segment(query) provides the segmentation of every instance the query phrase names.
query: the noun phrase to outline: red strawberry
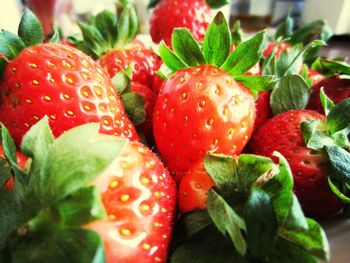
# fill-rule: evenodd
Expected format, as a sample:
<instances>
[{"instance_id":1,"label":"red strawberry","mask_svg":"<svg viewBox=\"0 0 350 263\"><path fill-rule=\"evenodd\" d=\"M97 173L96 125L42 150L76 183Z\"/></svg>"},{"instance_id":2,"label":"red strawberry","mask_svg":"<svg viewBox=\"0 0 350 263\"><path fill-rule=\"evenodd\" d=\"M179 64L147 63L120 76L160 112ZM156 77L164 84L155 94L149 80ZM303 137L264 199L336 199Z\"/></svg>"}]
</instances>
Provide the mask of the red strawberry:
<instances>
[{"instance_id":1,"label":"red strawberry","mask_svg":"<svg viewBox=\"0 0 350 263\"><path fill-rule=\"evenodd\" d=\"M175 214L176 190L175 183L163 165L155 155L145 147L137 143L127 143L118 157L110 168L102 174L96 178L93 184L97 186L101 192L101 199L109 218L93 222L85 227L96 231L101 236L104 243L106 255L106 262L112 263L117 262L129 263L142 261L143 262L166 262L169 241L171 235L173 218Z\"/></svg>"},{"instance_id":2,"label":"red strawberry","mask_svg":"<svg viewBox=\"0 0 350 263\"><path fill-rule=\"evenodd\" d=\"M101 122L101 132L118 135L135 140L139 140L134 127L125 114L124 109L111 81L105 72L90 58L79 51L70 47L62 45L45 44L24 49L15 59L8 63L1 84L2 100L0 106L0 119L9 129L17 145L19 145L23 136L33 124L46 115L50 118L50 125L56 137L70 128L89 122Z\"/></svg>"},{"instance_id":3,"label":"red strawberry","mask_svg":"<svg viewBox=\"0 0 350 263\"><path fill-rule=\"evenodd\" d=\"M305 213L314 217L319 217L331 214L339 210L341 206L339 201L332 192L328 186L327 179L327 174L330 172L328 166L328 160L325 154L307 148L300 128L302 122L318 119L324 122L325 116L314 111L302 110L293 110L277 115L263 125L253 137L250 144L253 153L273 158L273 152L277 151L287 158L292 171L295 183L294 190L299 199Z\"/></svg>"},{"instance_id":4,"label":"red strawberry","mask_svg":"<svg viewBox=\"0 0 350 263\"><path fill-rule=\"evenodd\" d=\"M24 169L26 163L28 159L27 157L23 155L20 151L17 151L16 154L17 159L17 163L20 168ZM9 178L11 179L7 181L7 182L3 189L6 190L12 190L14 187L14 183L13 178ZM4 149L3 148L1 144L0 146L0 159L5 159Z\"/></svg>"},{"instance_id":5,"label":"red strawberry","mask_svg":"<svg viewBox=\"0 0 350 263\"><path fill-rule=\"evenodd\" d=\"M208 174L205 169L202 160L190 168L183 177L181 181L179 186L178 199L179 212L183 214L195 210L204 209L206 208L206 204L208 192L209 189L216 185L215 183Z\"/></svg>"},{"instance_id":6,"label":"red strawberry","mask_svg":"<svg viewBox=\"0 0 350 263\"><path fill-rule=\"evenodd\" d=\"M316 85L317 84L321 81L325 79L326 77L318 72L309 68L308 69L308 74L307 78L311 78L312 80L312 85Z\"/></svg>"},{"instance_id":7,"label":"red strawberry","mask_svg":"<svg viewBox=\"0 0 350 263\"><path fill-rule=\"evenodd\" d=\"M272 116L272 112L270 104L270 98L271 92L269 91L263 91L258 93L258 98L255 103L256 111L256 117L254 127L255 125L255 130L257 129L268 121Z\"/></svg>"},{"instance_id":8,"label":"red strawberry","mask_svg":"<svg viewBox=\"0 0 350 263\"><path fill-rule=\"evenodd\" d=\"M152 39L156 44L164 40L167 45L171 47L171 39L173 30L180 27L189 29L189 30L198 41L203 41L206 30L209 25L211 18L210 6L203 0L161 0L153 11L150 22L150 32Z\"/></svg>"},{"instance_id":9,"label":"red strawberry","mask_svg":"<svg viewBox=\"0 0 350 263\"><path fill-rule=\"evenodd\" d=\"M283 51L288 51L291 47L288 43L284 42L283 42L277 45L276 55L276 58L279 58ZM276 45L276 43L274 42L270 42L266 48L263 53L263 57L268 57L273 51Z\"/></svg>"},{"instance_id":10,"label":"red strawberry","mask_svg":"<svg viewBox=\"0 0 350 263\"><path fill-rule=\"evenodd\" d=\"M154 134L159 152L169 169L174 172L178 181L180 180L186 170L202 159L208 151L230 155L239 154L248 141L252 133L255 116L255 103L251 91L242 85L234 81L230 75L215 67L208 65L204 65L193 68L180 70L165 81L162 90L157 99L153 121L154 129Z\"/></svg>"},{"instance_id":11,"label":"red strawberry","mask_svg":"<svg viewBox=\"0 0 350 263\"><path fill-rule=\"evenodd\" d=\"M324 111L322 105L320 101L320 91L322 87L325 94L336 104L345 99L350 97L350 79L341 79L340 76L333 76L333 77L325 79L312 87L312 91L310 99L307 108L313 110L323 113Z\"/></svg>"}]
</instances>

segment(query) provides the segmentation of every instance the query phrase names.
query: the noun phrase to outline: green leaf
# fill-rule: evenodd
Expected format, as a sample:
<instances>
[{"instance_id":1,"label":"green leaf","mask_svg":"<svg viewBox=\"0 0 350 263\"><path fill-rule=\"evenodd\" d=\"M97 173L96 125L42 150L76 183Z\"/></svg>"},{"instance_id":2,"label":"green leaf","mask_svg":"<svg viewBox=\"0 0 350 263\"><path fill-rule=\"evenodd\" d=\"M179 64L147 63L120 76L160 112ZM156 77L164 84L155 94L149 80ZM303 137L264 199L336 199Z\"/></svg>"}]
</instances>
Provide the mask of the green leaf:
<instances>
[{"instance_id":1,"label":"green leaf","mask_svg":"<svg viewBox=\"0 0 350 263\"><path fill-rule=\"evenodd\" d=\"M276 247L274 253L270 258L271 262L276 263L293 263L297 262L308 263L319 263L320 261L302 248L281 238L280 237L276 243Z\"/></svg>"},{"instance_id":2,"label":"green leaf","mask_svg":"<svg viewBox=\"0 0 350 263\"><path fill-rule=\"evenodd\" d=\"M48 122L48 118L45 117L29 129L23 138L21 146L21 150L23 154L32 159L30 170L30 186L33 187L38 183L34 181L40 180L41 168L46 157L47 152L50 148L54 141L54 137L52 133ZM40 189L31 189L35 192Z\"/></svg>"},{"instance_id":3,"label":"green leaf","mask_svg":"<svg viewBox=\"0 0 350 263\"><path fill-rule=\"evenodd\" d=\"M27 47L34 46L42 43L44 38L43 30L40 22L38 18L28 9L26 9L21 19L18 30L18 35Z\"/></svg>"},{"instance_id":4,"label":"green leaf","mask_svg":"<svg viewBox=\"0 0 350 263\"><path fill-rule=\"evenodd\" d=\"M101 263L105 262L105 257L102 240L98 234L90 230L71 228L59 228L57 229L53 229L52 232L44 236L37 237L29 242L25 240L16 243L13 253L13 257L16 263L39 262L44 262L59 263L63 262L80 263L92 262L95 263Z\"/></svg>"},{"instance_id":5,"label":"green leaf","mask_svg":"<svg viewBox=\"0 0 350 263\"><path fill-rule=\"evenodd\" d=\"M147 5L148 9L154 8L160 1L161 0L150 0L148 6Z\"/></svg>"},{"instance_id":6,"label":"green leaf","mask_svg":"<svg viewBox=\"0 0 350 263\"><path fill-rule=\"evenodd\" d=\"M162 60L168 68L174 71L176 71L182 68L186 68L186 65L182 62L180 58L179 58L168 48L166 44L162 41L159 46L159 50L160 56L162 59Z\"/></svg>"},{"instance_id":7,"label":"green leaf","mask_svg":"<svg viewBox=\"0 0 350 263\"><path fill-rule=\"evenodd\" d=\"M274 76L247 76L241 75L243 76L234 77L235 80L242 83L242 84L248 88L253 92L254 96L257 96L260 91L271 90L273 90L275 86L278 82L274 80Z\"/></svg>"},{"instance_id":8,"label":"green leaf","mask_svg":"<svg viewBox=\"0 0 350 263\"><path fill-rule=\"evenodd\" d=\"M320 39L321 40L326 41L331 37L332 33L330 28L325 20L318 20L307 24L301 27L292 34L290 39L288 42L292 45L294 45L300 43L306 44L311 42L316 39Z\"/></svg>"},{"instance_id":9,"label":"green leaf","mask_svg":"<svg viewBox=\"0 0 350 263\"><path fill-rule=\"evenodd\" d=\"M95 21L95 25L98 30L107 43L109 43L111 48L115 45L118 39L118 32L117 19L115 14L108 10L105 10L96 15Z\"/></svg>"},{"instance_id":10,"label":"green leaf","mask_svg":"<svg viewBox=\"0 0 350 263\"><path fill-rule=\"evenodd\" d=\"M325 148L327 155L328 155L331 166L335 172L333 176L342 182L344 182L350 184L350 153L340 147L336 146L326 146Z\"/></svg>"},{"instance_id":11,"label":"green leaf","mask_svg":"<svg viewBox=\"0 0 350 263\"><path fill-rule=\"evenodd\" d=\"M230 52L231 46L231 37L227 22L222 12L219 12L216 16L213 21L209 26L206 33L203 46L205 61L208 64L215 65L213 66L220 67L224 63L228 56Z\"/></svg>"},{"instance_id":12,"label":"green leaf","mask_svg":"<svg viewBox=\"0 0 350 263\"><path fill-rule=\"evenodd\" d=\"M241 28L240 22L238 19L234 24L231 33L232 43L234 46L238 46L243 40L243 32Z\"/></svg>"},{"instance_id":13,"label":"green leaf","mask_svg":"<svg viewBox=\"0 0 350 263\"><path fill-rule=\"evenodd\" d=\"M7 160L0 157L0 192L4 186L5 186L8 181L12 176L11 170L8 166L8 164Z\"/></svg>"},{"instance_id":14,"label":"green leaf","mask_svg":"<svg viewBox=\"0 0 350 263\"><path fill-rule=\"evenodd\" d=\"M132 5L127 5L124 9L119 19L117 29L118 27L118 35L119 33L118 40L118 44L123 45L129 42L134 39L137 33L138 29L138 18L135 10Z\"/></svg>"},{"instance_id":15,"label":"green leaf","mask_svg":"<svg viewBox=\"0 0 350 263\"><path fill-rule=\"evenodd\" d=\"M281 38L284 39L288 39L292 34L293 33L294 21L290 15L290 12L289 12L285 20L277 27L275 35L275 40L277 40Z\"/></svg>"},{"instance_id":16,"label":"green leaf","mask_svg":"<svg viewBox=\"0 0 350 263\"><path fill-rule=\"evenodd\" d=\"M1 125L1 132L2 144L6 158L9 162L13 171L15 176L14 179L14 190L16 197L16 198L20 198L23 194L27 185L29 178L27 174L23 171L21 169L17 164L16 147L10 134L7 128L2 124Z\"/></svg>"},{"instance_id":17,"label":"green leaf","mask_svg":"<svg viewBox=\"0 0 350 263\"><path fill-rule=\"evenodd\" d=\"M271 53L267 58L263 59L262 71L262 75L264 76L269 75L276 75L277 70L276 55L276 45L274 49Z\"/></svg>"},{"instance_id":18,"label":"green leaf","mask_svg":"<svg viewBox=\"0 0 350 263\"><path fill-rule=\"evenodd\" d=\"M95 57L96 58L100 57L103 54L108 50L109 50L109 44L106 42L101 34L94 26L78 21L78 25L82 33L84 40L84 47L88 49Z\"/></svg>"},{"instance_id":19,"label":"green leaf","mask_svg":"<svg viewBox=\"0 0 350 263\"><path fill-rule=\"evenodd\" d=\"M318 151L322 151L325 145L326 146L332 146L336 145L334 140L330 137L328 135L325 131L320 130L320 126L322 129L323 123L321 120L317 119L307 122L302 122L301 127L301 129L303 133L306 146L311 149Z\"/></svg>"},{"instance_id":20,"label":"green leaf","mask_svg":"<svg viewBox=\"0 0 350 263\"><path fill-rule=\"evenodd\" d=\"M51 37L50 38L50 43L56 44L60 44L61 42L61 35L60 28L58 24L55 24L53 27L54 31Z\"/></svg>"},{"instance_id":21,"label":"green leaf","mask_svg":"<svg viewBox=\"0 0 350 263\"><path fill-rule=\"evenodd\" d=\"M106 217L106 213L100 199L100 193L95 186L90 186L88 187L84 187L79 189L63 200L59 202L56 206L60 214L61 218L61 224L69 226L81 226L89 223L95 220L101 219Z\"/></svg>"},{"instance_id":22,"label":"green leaf","mask_svg":"<svg viewBox=\"0 0 350 263\"><path fill-rule=\"evenodd\" d=\"M207 228L201 232L188 242L187 242L176 248L174 252L170 256L169 263L218 263L241 262L245 262L242 257L232 248L232 244L228 240L223 238L222 234L220 233L212 226Z\"/></svg>"},{"instance_id":23,"label":"green leaf","mask_svg":"<svg viewBox=\"0 0 350 263\"><path fill-rule=\"evenodd\" d=\"M145 101L144 97L134 92L130 92L128 93L122 94L121 98L127 114L129 118L133 123L136 126L141 124L145 122L146 115L145 110Z\"/></svg>"},{"instance_id":24,"label":"green leaf","mask_svg":"<svg viewBox=\"0 0 350 263\"><path fill-rule=\"evenodd\" d=\"M324 260L328 261L330 256L329 253L329 246L326 235L320 225L315 221L311 219L307 219L308 226L308 230L304 231L300 231L283 229L280 230L280 237L302 248L309 253L314 256Z\"/></svg>"},{"instance_id":25,"label":"green leaf","mask_svg":"<svg viewBox=\"0 0 350 263\"><path fill-rule=\"evenodd\" d=\"M176 55L181 59L181 61L189 67L193 67L205 64L205 59L198 43L191 34L188 29L182 28L177 28L173 30L172 41L172 45Z\"/></svg>"},{"instance_id":26,"label":"green leaf","mask_svg":"<svg viewBox=\"0 0 350 263\"><path fill-rule=\"evenodd\" d=\"M230 0L206 0L207 3L210 7L214 9L219 8L230 3Z\"/></svg>"},{"instance_id":27,"label":"green leaf","mask_svg":"<svg viewBox=\"0 0 350 263\"><path fill-rule=\"evenodd\" d=\"M229 206L226 202L215 190L211 189L208 193L207 205L208 213L214 224L221 233L225 236L228 234L231 240L237 251L241 255L245 255L247 248L246 242L244 239L241 231L246 229L245 223L241 217Z\"/></svg>"},{"instance_id":28,"label":"green leaf","mask_svg":"<svg viewBox=\"0 0 350 263\"><path fill-rule=\"evenodd\" d=\"M122 70L115 74L115 75L112 79L112 83L113 83L116 90L120 95L126 92L130 92L131 86L131 82L132 76L131 78L132 72L131 72L132 70L130 66L124 71ZM131 73L131 75L128 74Z\"/></svg>"},{"instance_id":29,"label":"green leaf","mask_svg":"<svg viewBox=\"0 0 350 263\"><path fill-rule=\"evenodd\" d=\"M250 39L244 42L240 43L230 56L229 56L225 62L221 67L221 69L227 72L233 76L239 76L243 74L251 68L260 61L264 48L266 40L266 31L261 31L255 35Z\"/></svg>"},{"instance_id":30,"label":"green leaf","mask_svg":"<svg viewBox=\"0 0 350 263\"><path fill-rule=\"evenodd\" d=\"M247 241L250 253L255 258L266 258L273 252L274 244L278 236L278 224L272 203L272 201L268 193L261 189L253 188L245 207L245 219L247 230Z\"/></svg>"},{"instance_id":31,"label":"green leaf","mask_svg":"<svg viewBox=\"0 0 350 263\"><path fill-rule=\"evenodd\" d=\"M334 109L335 105L331 99L324 93L324 91L323 86L320 91L320 99L325 112L325 114L327 117L329 113Z\"/></svg>"},{"instance_id":32,"label":"green leaf","mask_svg":"<svg viewBox=\"0 0 350 263\"><path fill-rule=\"evenodd\" d=\"M25 44L23 42L19 37L12 33L8 31L4 30L0 30L0 80L2 76L8 62L14 58L25 48ZM4 59L5 56L7 60Z\"/></svg>"},{"instance_id":33,"label":"green leaf","mask_svg":"<svg viewBox=\"0 0 350 263\"><path fill-rule=\"evenodd\" d=\"M344 100L339 103L332 109L327 116L327 125L328 131L332 134L345 129L349 127L350 125L350 98Z\"/></svg>"},{"instance_id":34,"label":"green leaf","mask_svg":"<svg viewBox=\"0 0 350 263\"><path fill-rule=\"evenodd\" d=\"M274 176L279 173L278 166L269 158L261 156L248 154L242 154L239 156L237 177L238 183L239 191L247 193L251 193L250 192L253 186L261 186Z\"/></svg>"},{"instance_id":35,"label":"green leaf","mask_svg":"<svg viewBox=\"0 0 350 263\"><path fill-rule=\"evenodd\" d=\"M350 75L350 66L348 63L341 61L335 61L319 58L312 64L312 69L317 71L329 77L338 74Z\"/></svg>"},{"instance_id":36,"label":"green leaf","mask_svg":"<svg viewBox=\"0 0 350 263\"><path fill-rule=\"evenodd\" d=\"M274 90L272 91L270 101L272 110L275 115L281 113L291 110L305 109L310 97L311 92L308 85L302 77L298 75L287 75L280 79Z\"/></svg>"},{"instance_id":37,"label":"green leaf","mask_svg":"<svg viewBox=\"0 0 350 263\"><path fill-rule=\"evenodd\" d=\"M284 190L276 195L273 199L273 204L276 215L280 226L282 226L286 229L293 230L308 230L308 224L301 207L296 196L295 196L291 190Z\"/></svg>"},{"instance_id":38,"label":"green leaf","mask_svg":"<svg viewBox=\"0 0 350 263\"><path fill-rule=\"evenodd\" d=\"M38 188L42 197L44 197L47 202L51 203L57 201L74 192L103 172L112 162L116 158L126 142L126 140L111 136L98 136L99 124L92 123L77 127L66 132L55 141L47 152L47 156L43 163L40 184Z\"/></svg>"},{"instance_id":39,"label":"green leaf","mask_svg":"<svg viewBox=\"0 0 350 263\"><path fill-rule=\"evenodd\" d=\"M209 153L204 157L204 166L207 172L216 184L220 189L224 196L232 192L235 187L237 183L235 176L237 167L237 162L234 158L227 156Z\"/></svg>"},{"instance_id":40,"label":"green leaf","mask_svg":"<svg viewBox=\"0 0 350 263\"><path fill-rule=\"evenodd\" d=\"M349 197L343 193L344 191L345 190L340 188L344 188L342 183L336 182L336 180L334 178L330 177L328 177L328 184L331 190L339 200L340 200L345 204L350 204L350 197Z\"/></svg>"},{"instance_id":41,"label":"green leaf","mask_svg":"<svg viewBox=\"0 0 350 263\"><path fill-rule=\"evenodd\" d=\"M15 193L11 190L0 190L0 244L0 248L1 250L10 233L16 229L17 225L16 217L20 212L18 208L18 206L15 201Z\"/></svg>"}]
</instances>

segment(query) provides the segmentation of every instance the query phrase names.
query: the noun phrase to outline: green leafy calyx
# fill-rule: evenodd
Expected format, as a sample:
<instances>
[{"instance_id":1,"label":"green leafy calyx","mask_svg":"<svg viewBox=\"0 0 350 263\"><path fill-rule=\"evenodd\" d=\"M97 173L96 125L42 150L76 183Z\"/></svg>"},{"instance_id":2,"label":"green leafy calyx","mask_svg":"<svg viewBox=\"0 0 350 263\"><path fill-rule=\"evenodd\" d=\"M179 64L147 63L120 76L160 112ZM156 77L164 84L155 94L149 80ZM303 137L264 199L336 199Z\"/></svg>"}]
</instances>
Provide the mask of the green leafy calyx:
<instances>
[{"instance_id":1,"label":"green leafy calyx","mask_svg":"<svg viewBox=\"0 0 350 263\"><path fill-rule=\"evenodd\" d=\"M180 262L184 263L191 262L220 262L216 259L224 259L229 262L305 262L306 257L311 262L329 261L329 246L324 232L318 223L305 217L296 197L293 192L293 179L288 163L279 153L275 155L280 158L280 165L275 164L271 159L259 156L243 154L237 160L229 156L209 154L205 157L204 164L206 170L217 185L208 192L207 210L195 211L181 216L176 227L174 249L169 262Z\"/></svg>"}]
</instances>

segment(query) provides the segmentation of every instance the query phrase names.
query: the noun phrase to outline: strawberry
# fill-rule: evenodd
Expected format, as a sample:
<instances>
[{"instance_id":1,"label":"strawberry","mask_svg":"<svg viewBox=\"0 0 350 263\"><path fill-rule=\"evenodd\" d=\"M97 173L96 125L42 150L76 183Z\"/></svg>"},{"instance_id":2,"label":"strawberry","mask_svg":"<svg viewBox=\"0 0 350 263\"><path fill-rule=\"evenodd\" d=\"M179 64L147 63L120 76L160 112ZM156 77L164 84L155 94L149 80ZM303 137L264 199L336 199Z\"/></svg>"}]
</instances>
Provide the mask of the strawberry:
<instances>
[{"instance_id":1,"label":"strawberry","mask_svg":"<svg viewBox=\"0 0 350 263\"><path fill-rule=\"evenodd\" d=\"M275 42L269 42L267 47L266 48L263 53L263 57L268 57L274 50L276 48L275 54L276 58L279 58L281 55L283 51L289 51L291 47L288 43L284 42L276 44Z\"/></svg>"},{"instance_id":2,"label":"strawberry","mask_svg":"<svg viewBox=\"0 0 350 263\"><path fill-rule=\"evenodd\" d=\"M139 139L132 124L126 115L118 94L114 90L112 82L103 69L90 58L76 49L64 45L48 44L39 44L32 47L21 46L16 57L9 57L10 61L6 65L0 85L2 98L0 106L0 119L9 129L17 145L20 145L23 136L34 123L44 116L48 116L55 136L58 136L70 128L89 122L101 122L101 133L120 135L135 141ZM23 16L21 25L33 23L36 19L33 14L28 11ZM14 41L10 38L15 38L18 43L23 43L21 39L7 32L2 32L5 41ZM38 22L38 29L40 32L40 26Z\"/></svg>"},{"instance_id":3,"label":"strawberry","mask_svg":"<svg viewBox=\"0 0 350 263\"><path fill-rule=\"evenodd\" d=\"M292 110L277 115L263 125L253 137L250 143L252 152L256 154L272 157L274 151L280 152L288 161L292 171L295 184L294 191L296 193L305 213L314 217L321 217L332 214L337 211L342 207L341 203L332 192L328 186L327 178L331 172L328 161L327 153L308 148L305 142L301 129L300 129L303 122L318 120L323 124L319 124L320 130L325 123L325 116L317 112L308 110Z\"/></svg>"},{"instance_id":4,"label":"strawberry","mask_svg":"<svg viewBox=\"0 0 350 263\"><path fill-rule=\"evenodd\" d=\"M163 160L171 172L175 173L176 181L180 181L185 172L202 159L208 151L230 155L236 155L240 153L248 141L252 132L255 116L255 110L253 94L244 84L249 84L250 80L254 79L254 88L260 87L259 81L262 78L255 76L247 76L243 74L259 61L262 53L261 47L265 35L262 31L248 41L241 43L230 55L231 43L231 38L227 23L222 13L219 13L209 27L203 46L204 53L200 50L199 45L187 29L175 29L173 36L173 53L163 42L160 46L160 54L165 64L172 72L168 79L166 79L158 96L154 112L153 127L157 148ZM240 65L238 57L247 55L249 51L249 59ZM212 43L212 39L217 39L218 43Z\"/></svg>"},{"instance_id":5,"label":"strawberry","mask_svg":"<svg viewBox=\"0 0 350 263\"><path fill-rule=\"evenodd\" d=\"M166 262L175 211L176 186L168 171L154 153L141 144L113 136L98 134L98 124L89 124L77 127L66 132L55 140L49 128L47 117L31 128L24 138L21 149L32 157L32 164L27 172L16 173L22 178L12 191L0 191L1 196L9 198L16 194L17 198L6 205L0 201L1 214L9 209L13 209L6 216L8 230L4 231L4 225L0 223L2 238L9 238L9 242L2 243L0 254L19 260L34 262L46 262L53 258L61 263L74 254L76 262L92 262L96 260L109 263L118 262ZM2 133L6 135L6 146L12 149L6 127L2 126ZM12 240L11 233L16 236L14 244ZM5 155L11 160L12 153ZM53 164L59 160L59 165ZM12 215L19 220L13 220ZM17 246L22 246L19 252ZM40 249L42 253L36 253ZM45 245L45 250L41 249Z\"/></svg>"},{"instance_id":6,"label":"strawberry","mask_svg":"<svg viewBox=\"0 0 350 263\"><path fill-rule=\"evenodd\" d=\"M343 79L338 75L333 76L333 77L325 79L312 87L312 91L310 99L307 108L313 110L320 112L323 112L323 108L321 103L319 99L321 87L327 96L336 104L345 99L350 97L350 80L345 78Z\"/></svg>"},{"instance_id":7,"label":"strawberry","mask_svg":"<svg viewBox=\"0 0 350 263\"><path fill-rule=\"evenodd\" d=\"M131 64L133 76L132 81L151 87L152 83L152 77L158 69L160 65L160 59L152 50L145 47L136 37L138 26L138 18L134 8L130 3L126 3L118 21L116 15L106 10L101 12L95 16L92 23L77 22L83 34L83 41L78 47L83 51L93 56L102 67L106 69L112 79L118 72L126 70Z\"/></svg>"},{"instance_id":8,"label":"strawberry","mask_svg":"<svg viewBox=\"0 0 350 263\"><path fill-rule=\"evenodd\" d=\"M156 6L153 11L150 22L150 32L152 39L155 43L159 43L163 40L169 47L171 44L172 31L176 28L188 28L189 30L198 41L203 41L205 33L210 22L211 16L210 6L206 2L205 0L161 0Z\"/></svg>"},{"instance_id":9,"label":"strawberry","mask_svg":"<svg viewBox=\"0 0 350 263\"><path fill-rule=\"evenodd\" d=\"M209 190L216 185L212 179L207 173L205 169L202 161L200 161L191 168L186 173L181 180L179 185L178 198L178 202L179 212L182 214L196 210L202 209L206 208L207 195Z\"/></svg>"}]
</instances>

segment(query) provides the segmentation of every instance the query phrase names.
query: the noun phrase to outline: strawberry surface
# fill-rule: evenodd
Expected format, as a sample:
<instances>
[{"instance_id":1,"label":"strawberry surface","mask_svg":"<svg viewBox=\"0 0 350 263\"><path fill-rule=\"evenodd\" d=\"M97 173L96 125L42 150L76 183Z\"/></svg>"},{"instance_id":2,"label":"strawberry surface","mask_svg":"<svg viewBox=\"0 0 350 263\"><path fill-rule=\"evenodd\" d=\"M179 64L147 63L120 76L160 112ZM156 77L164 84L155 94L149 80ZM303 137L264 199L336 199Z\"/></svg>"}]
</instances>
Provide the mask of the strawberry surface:
<instances>
[{"instance_id":1,"label":"strawberry surface","mask_svg":"<svg viewBox=\"0 0 350 263\"><path fill-rule=\"evenodd\" d=\"M306 214L315 217L320 217L334 213L340 209L340 202L331 191L327 182L327 175L330 171L328 165L328 160L325 154L307 148L300 128L302 122L308 121L316 119L325 120L325 116L314 111L304 110L293 110L277 115L262 126L253 137L250 144L253 153L273 158L273 152L278 151L288 160L294 177L294 190Z\"/></svg>"},{"instance_id":2,"label":"strawberry surface","mask_svg":"<svg viewBox=\"0 0 350 263\"><path fill-rule=\"evenodd\" d=\"M118 49L112 50L108 52L104 55L100 57L98 61L101 66L107 70L111 78L114 78L115 74L121 71L126 69L129 65L132 67L132 71L133 75L132 80L133 82L137 82L147 86L151 87L152 85L153 76L159 68L160 64L160 60L158 56L152 51L148 49L135 45L130 48Z\"/></svg>"},{"instance_id":3,"label":"strawberry surface","mask_svg":"<svg viewBox=\"0 0 350 263\"><path fill-rule=\"evenodd\" d=\"M95 179L92 184L96 185L101 192L101 199L109 218L93 222L85 227L96 231L102 237L106 253L106 262L110 263L117 262L123 263L140 262L166 262L168 246L171 235L173 219L175 214L176 196L176 188L173 180L158 158L149 150L138 143L127 143L120 154L108 169Z\"/></svg>"},{"instance_id":4,"label":"strawberry surface","mask_svg":"<svg viewBox=\"0 0 350 263\"><path fill-rule=\"evenodd\" d=\"M155 8L153 11L150 22L150 32L152 39L156 44L164 40L167 45L171 46L171 39L173 30L180 27L189 29L189 30L198 41L203 41L205 33L211 19L211 15L210 8L204 0L162 0Z\"/></svg>"},{"instance_id":5,"label":"strawberry surface","mask_svg":"<svg viewBox=\"0 0 350 263\"><path fill-rule=\"evenodd\" d=\"M7 65L1 84L1 90L2 100L0 106L0 119L9 129L17 145L19 145L23 136L29 128L45 115L49 117L51 127L55 136L58 136L68 129L88 122L101 122L100 130L102 133L119 135L134 140L139 140L136 131L126 115L118 94L114 90L112 82L102 68L89 57L73 48L62 45L44 44L25 49Z\"/></svg>"},{"instance_id":6,"label":"strawberry surface","mask_svg":"<svg viewBox=\"0 0 350 263\"><path fill-rule=\"evenodd\" d=\"M320 91L322 87L327 96L336 104L345 99L350 98L350 79L342 79L338 76L333 76L335 77L328 78L318 83L312 87L312 91L310 99L307 108L313 110L323 113L324 112L323 107L320 101Z\"/></svg>"},{"instance_id":7,"label":"strawberry surface","mask_svg":"<svg viewBox=\"0 0 350 263\"><path fill-rule=\"evenodd\" d=\"M174 172L178 181L191 166L203 158L208 151L218 153L233 155L239 154L248 141L252 133L255 116L255 103L251 91L233 80L230 75L213 66L205 65L178 71L165 81L156 103L153 120L155 141L160 154L170 171Z\"/></svg>"}]
</instances>

